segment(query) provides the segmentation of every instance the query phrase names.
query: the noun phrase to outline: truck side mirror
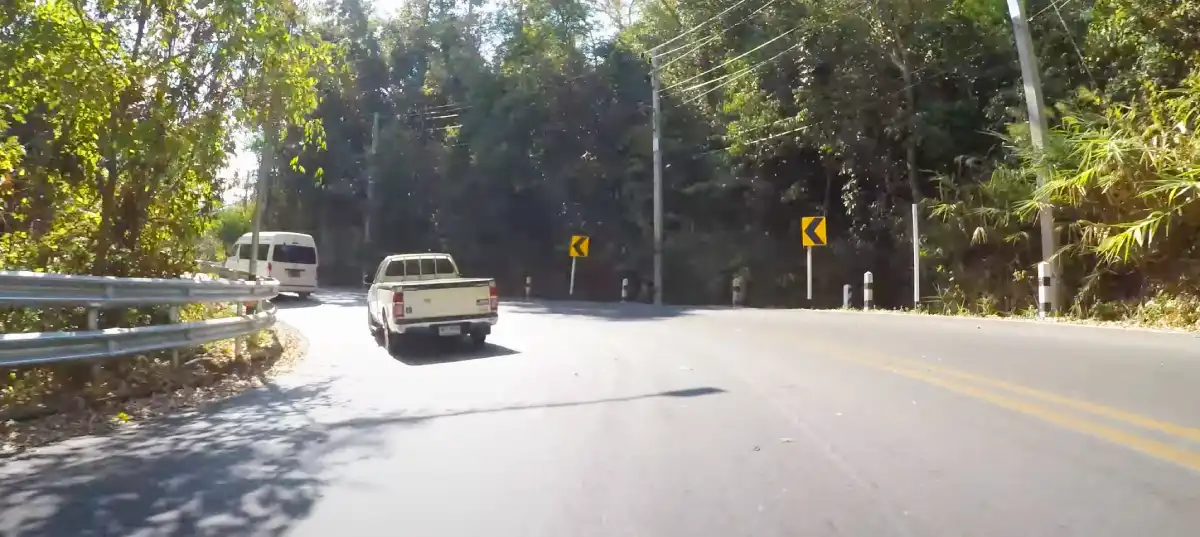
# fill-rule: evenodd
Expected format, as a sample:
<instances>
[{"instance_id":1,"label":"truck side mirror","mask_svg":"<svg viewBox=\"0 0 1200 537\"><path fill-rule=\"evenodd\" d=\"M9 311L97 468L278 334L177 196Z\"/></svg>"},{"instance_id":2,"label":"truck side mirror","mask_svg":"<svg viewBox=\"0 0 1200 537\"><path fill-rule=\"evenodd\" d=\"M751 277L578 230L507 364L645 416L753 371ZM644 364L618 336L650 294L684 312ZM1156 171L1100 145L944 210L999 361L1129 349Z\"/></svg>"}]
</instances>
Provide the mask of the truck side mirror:
<instances>
[{"instance_id":1,"label":"truck side mirror","mask_svg":"<svg viewBox=\"0 0 1200 537\"><path fill-rule=\"evenodd\" d=\"M370 285L373 283L373 279L371 275L367 274L366 273L363 277L362 281L364 285Z\"/></svg>"}]
</instances>

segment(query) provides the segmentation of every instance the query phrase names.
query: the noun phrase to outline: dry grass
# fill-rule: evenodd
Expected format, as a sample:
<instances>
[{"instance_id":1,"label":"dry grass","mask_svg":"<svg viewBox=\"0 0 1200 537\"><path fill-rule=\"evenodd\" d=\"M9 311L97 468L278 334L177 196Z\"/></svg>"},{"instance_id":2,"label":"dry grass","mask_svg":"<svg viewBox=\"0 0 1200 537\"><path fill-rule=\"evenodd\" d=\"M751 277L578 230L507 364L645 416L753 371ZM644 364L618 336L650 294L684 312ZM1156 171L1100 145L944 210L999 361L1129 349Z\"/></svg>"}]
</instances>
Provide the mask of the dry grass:
<instances>
[{"instance_id":1,"label":"dry grass","mask_svg":"<svg viewBox=\"0 0 1200 537\"><path fill-rule=\"evenodd\" d=\"M267 377L290 369L303 354L302 339L293 330L277 327L249 337L242 356L235 358L233 340L218 342L181 355L179 367L173 366L170 353L153 356L141 356L107 362L83 386L71 385L67 368L30 368L0 372L6 378L0 381L0 457L75 436L105 433L155 417L225 399L261 385Z\"/></svg>"}]
</instances>

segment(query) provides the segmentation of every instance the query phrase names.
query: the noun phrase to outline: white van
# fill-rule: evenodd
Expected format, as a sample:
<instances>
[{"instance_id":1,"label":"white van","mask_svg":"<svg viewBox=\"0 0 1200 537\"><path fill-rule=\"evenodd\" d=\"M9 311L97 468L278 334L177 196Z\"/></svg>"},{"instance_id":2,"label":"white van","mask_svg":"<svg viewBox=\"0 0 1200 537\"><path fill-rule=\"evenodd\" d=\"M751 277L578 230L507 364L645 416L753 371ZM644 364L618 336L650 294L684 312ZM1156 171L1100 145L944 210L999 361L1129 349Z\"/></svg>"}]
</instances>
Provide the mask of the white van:
<instances>
[{"instance_id":1,"label":"white van","mask_svg":"<svg viewBox=\"0 0 1200 537\"><path fill-rule=\"evenodd\" d=\"M307 299L317 288L317 277L318 259L316 246L313 237L307 234L287 232L260 232L259 239L257 276L277 279L280 283L280 292L297 293L301 299ZM248 271L251 251L252 234L246 233L238 239L233 246L225 263L226 268Z\"/></svg>"}]
</instances>

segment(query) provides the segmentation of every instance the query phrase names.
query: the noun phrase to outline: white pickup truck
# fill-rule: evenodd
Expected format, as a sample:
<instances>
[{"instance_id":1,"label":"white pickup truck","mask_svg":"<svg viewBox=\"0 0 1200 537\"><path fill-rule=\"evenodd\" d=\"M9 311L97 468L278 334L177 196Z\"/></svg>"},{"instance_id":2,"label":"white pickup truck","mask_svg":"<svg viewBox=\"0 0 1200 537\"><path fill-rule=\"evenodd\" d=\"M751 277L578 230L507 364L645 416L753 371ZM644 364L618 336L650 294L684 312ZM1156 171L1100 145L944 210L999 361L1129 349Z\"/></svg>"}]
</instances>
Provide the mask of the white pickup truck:
<instances>
[{"instance_id":1,"label":"white pickup truck","mask_svg":"<svg viewBox=\"0 0 1200 537\"><path fill-rule=\"evenodd\" d=\"M379 265L373 277L367 276L363 282L371 285L368 294L368 326L376 341L393 353L397 354L400 336L407 334L424 334L448 337L469 336L474 346L482 346L498 318L498 295L494 280L487 278L462 278L452 257L446 254L425 253L387 256Z\"/></svg>"}]
</instances>

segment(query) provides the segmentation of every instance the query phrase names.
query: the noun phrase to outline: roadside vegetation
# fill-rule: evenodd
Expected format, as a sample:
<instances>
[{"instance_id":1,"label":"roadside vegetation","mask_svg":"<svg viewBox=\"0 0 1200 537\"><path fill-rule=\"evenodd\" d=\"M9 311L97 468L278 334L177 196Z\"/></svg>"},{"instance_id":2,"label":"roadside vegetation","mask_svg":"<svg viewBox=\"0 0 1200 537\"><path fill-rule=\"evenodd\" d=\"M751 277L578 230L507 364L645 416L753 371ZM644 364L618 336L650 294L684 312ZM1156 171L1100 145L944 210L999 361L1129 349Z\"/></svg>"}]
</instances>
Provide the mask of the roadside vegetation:
<instances>
[{"instance_id":1,"label":"roadside vegetation","mask_svg":"<svg viewBox=\"0 0 1200 537\"><path fill-rule=\"evenodd\" d=\"M661 42L664 174L666 225L666 298L676 304L727 303L732 274L746 275L750 306L840 307L842 286L872 270L879 307L911 308L910 205L920 206L923 312L1029 316L1035 304L1039 199L1054 207L1068 317L1194 328L1199 319L1200 175L1200 3L1127 0L1027 0L1053 131L1045 153L1031 148L1020 73L1005 3L991 0L752 0L741 3L711 0L513 0L491 9L474 0L413 1L378 12L362 0L163 0L15 0L0 5L0 268L87 274L172 277L192 271L197 258L221 259L228 242L249 227L250 204L224 205L231 192L251 193L247 177L266 179L265 228L312 233L322 252L324 284L356 284L381 255L398 251L450 250L468 274L487 274L514 291L531 275L537 297L565 296L569 235L591 235L591 256L578 263L577 296L614 301L626 276L637 286L651 271L652 133L648 50ZM68 367L6 372L0 386L23 401L62 384L108 383L88 368ZM831 244L815 251L815 301L804 301L804 253L800 245L800 218L826 215ZM80 311L2 311L0 332L81 327ZM248 131L262 157L258 170L227 171L237 135ZM105 327L152 323L162 312L129 310L103 316ZM124 380L149 371L123 362L103 371ZM364 241L365 219L375 231Z\"/></svg>"},{"instance_id":2,"label":"roadside vegetation","mask_svg":"<svg viewBox=\"0 0 1200 537\"><path fill-rule=\"evenodd\" d=\"M293 125L308 126L311 134L304 143L321 144L319 124L309 117L319 96L315 78L330 69L331 50L306 23L306 14L293 3L262 0L199 2L173 0L150 2L131 0L17 0L0 4L0 269L138 277L174 277L194 271L205 247L220 252L207 238L218 231L223 194L232 185L221 173L233 149L232 136L237 129L281 129ZM280 357L280 347L268 334L255 337L244 361L225 360L216 346L186 352L181 358L186 365L174 368L164 355L111 361L96 369L85 363L0 371L0 441L9 440L22 419L49 414L75 415L85 409L102 422L114 415L131 416L127 402L147 395L218 384L235 370L253 370ZM0 332L57 331L84 327L83 310L0 310ZM165 307L102 311L101 328L134 326L165 322ZM197 320L230 313L198 306L184 313Z\"/></svg>"},{"instance_id":3,"label":"roadside vegetation","mask_svg":"<svg viewBox=\"0 0 1200 537\"><path fill-rule=\"evenodd\" d=\"M727 303L734 272L747 276L750 305L766 307L840 307L842 284L859 285L864 271L874 272L877 304L911 309L910 203L920 203L923 311L951 314L1028 315L1034 310L1040 245L1037 201L1044 193L1055 210L1067 317L1192 327L1197 313L1197 109L1200 99L1199 4L1118 0L1027 1L1053 133L1044 155L1031 148L1022 83L1006 5L988 0L917 0L901 3L872 0L719 2L711 0L634 1L521 0L487 13L471 2L414 2L381 15L359 0L314 5L320 34L347 68L318 82L322 94L313 115L325 126L326 146L302 148L303 128L267 145L296 164L273 176L267 226L312 232L330 264L323 281L352 284L383 253L429 249L452 251L469 272L497 277L503 289L521 289L525 276L533 276L535 294L550 298L566 296L567 238L576 232L592 236L591 256L579 262L576 294L601 301L618 298L620 278L645 279L651 272L652 133L647 50L664 42L662 63L667 301L686 304ZM816 299L806 303L799 219L826 215L831 245L815 251ZM384 232L363 243L364 213ZM375 181L375 205L367 205L366 177ZM379 116L378 150L371 152L374 117ZM716 21L675 40L684 31L714 17ZM1039 172L1050 179L1044 190L1036 189Z\"/></svg>"}]
</instances>

